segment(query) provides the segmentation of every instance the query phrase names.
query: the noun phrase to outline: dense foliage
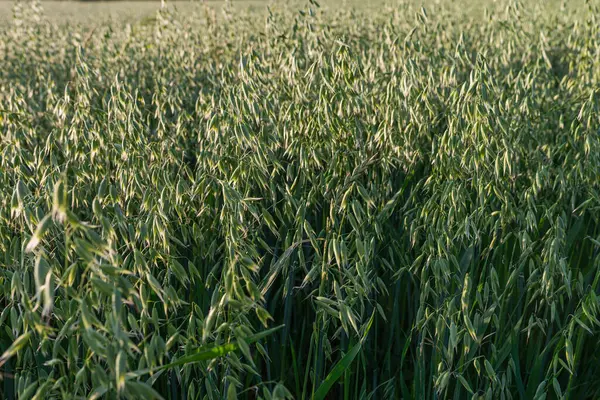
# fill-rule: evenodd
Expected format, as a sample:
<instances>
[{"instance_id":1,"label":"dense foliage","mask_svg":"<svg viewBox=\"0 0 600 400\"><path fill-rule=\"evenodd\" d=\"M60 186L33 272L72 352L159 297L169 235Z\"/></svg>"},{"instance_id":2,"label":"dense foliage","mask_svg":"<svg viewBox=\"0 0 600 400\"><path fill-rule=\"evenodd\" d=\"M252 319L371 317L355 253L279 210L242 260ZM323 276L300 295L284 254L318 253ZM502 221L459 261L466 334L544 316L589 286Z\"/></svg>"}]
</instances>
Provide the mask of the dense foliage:
<instances>
[{"instance_id":1,"label":"dense foliage","mask_svg":"<svg viewBox=\"0 0 600 400\"><path fill-rule=\"evenodd\" d=\"M3 398L136 398L195 399L246 398L388 399L393 398L600 399L600 26L594 4L575 10L566 6L498 0L476 14L465 15L460 2L432 3L423 8L403 2L357 11L308 3L295 7L273 4L263 12L226 7L217 11L199 4L184 14L165 6L149 19L59 27L44 18L40 3L18 4L11 24L0 27L0 391Z\"/></svg>"}]
</instances>

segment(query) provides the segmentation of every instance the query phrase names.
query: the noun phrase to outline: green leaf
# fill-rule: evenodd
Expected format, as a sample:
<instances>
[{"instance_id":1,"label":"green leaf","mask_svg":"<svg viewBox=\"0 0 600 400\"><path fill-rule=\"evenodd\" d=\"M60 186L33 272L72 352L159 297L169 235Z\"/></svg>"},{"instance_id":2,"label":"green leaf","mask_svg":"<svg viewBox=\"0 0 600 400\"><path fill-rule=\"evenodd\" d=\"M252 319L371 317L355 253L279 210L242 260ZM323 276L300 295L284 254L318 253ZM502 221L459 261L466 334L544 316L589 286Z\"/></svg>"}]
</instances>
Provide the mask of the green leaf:
<instances>
[{"instance_id":1,"label":"green leaf","mask_svg":"<svg viewBox=\"0 0 600 400\"><path fill-rule=\"evenodd\" d=\"M312 399L319 400L324 400L327 394L336 381L343 375L345 370L351 365L356 356L360 351L362 347L362 341L360 341L350 349L334 367L321 384L315 393Z\"/></svg>"},{"instance_id":2,"label":"green leaf","mask_svg":"<svg viewBox=\"0 0 600 400\"><path fill-rule=\"evenodd\" d=\"M126 381L125 386L126 390L131 393L137 395L135 398L145 399L152 400L164 400L164 398L154 389L148 384L143 382L135 381Z\"/></svg>"},{"instance_id":3,"label":"green leaf","mask_svg":"<svg viewBox=\"0 0 600 400\"><path fill-rule=\"evenodd\" d=\"M331 388L350 366L360 351L363 343L366 338L374 320L375 313L373 313L365 328L362 339L347 352L342 358L333 368L317 389L313 397L314 400L325 400L327 394Z\"/></svg>"},{"instance_id":4,"label":"green leaf","mask_svg":"<svg viewBox=\"0 0 600 400\"><path fill-rule=\"evenodd\" d=\"M1 367L4 363L27 345L32 334L31 331L28 331L19 336L0 357L0 365Z\"/></svg>"},{"instance_id":5,"label":"green leaf","mask_svg":"<svg viewBox=\"0 0 600 400\"><path fill-rule=\"evenodd\" d=\"M173 362L156 368L141 370L127 374L128 378L136 377L156 371L164 370L179 366L195 363L212 359L223 356L229 353L240 349L240 345L237 341L223 345L215 346L203 346L197 349L196 353L180 358ZM245 344L252 344L268 336L281 329L285 325L280 325L280 326L272 328L248 337L244 339Z\"/></svg>"}]
</instances>

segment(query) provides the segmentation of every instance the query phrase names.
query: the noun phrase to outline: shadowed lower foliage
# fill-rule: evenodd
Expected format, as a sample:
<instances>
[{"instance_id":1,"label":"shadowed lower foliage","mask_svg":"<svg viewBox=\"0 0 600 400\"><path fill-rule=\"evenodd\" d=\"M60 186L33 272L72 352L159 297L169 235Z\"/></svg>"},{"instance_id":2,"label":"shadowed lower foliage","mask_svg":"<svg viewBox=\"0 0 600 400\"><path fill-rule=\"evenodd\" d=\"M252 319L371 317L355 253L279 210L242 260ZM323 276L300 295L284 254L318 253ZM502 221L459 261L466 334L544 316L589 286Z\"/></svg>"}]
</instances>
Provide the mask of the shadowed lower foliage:
<instances>
[{"instance_id":1,"label":"shadowed lower foliage","mask_svg":"<svg viewBox=\"0 0 600 400\"><path fill-rule=\"evenodd\" d=\"M310 2L296 7L272 2L264 13L226 6L217 11L201 3L182 14L167 6L141 21L114 20L96 25L56 25L46 19L40 3L17 3L12 23L0 26L0 394L5 399L140 398L189 399L591 399L600 398L600 180L600 34L596 4L574 7L540 1L522 2L492 1L478 15L465 14L461 2L429 2L424 9L404 1L358 10Z\"/></svg>"}]
</instances>

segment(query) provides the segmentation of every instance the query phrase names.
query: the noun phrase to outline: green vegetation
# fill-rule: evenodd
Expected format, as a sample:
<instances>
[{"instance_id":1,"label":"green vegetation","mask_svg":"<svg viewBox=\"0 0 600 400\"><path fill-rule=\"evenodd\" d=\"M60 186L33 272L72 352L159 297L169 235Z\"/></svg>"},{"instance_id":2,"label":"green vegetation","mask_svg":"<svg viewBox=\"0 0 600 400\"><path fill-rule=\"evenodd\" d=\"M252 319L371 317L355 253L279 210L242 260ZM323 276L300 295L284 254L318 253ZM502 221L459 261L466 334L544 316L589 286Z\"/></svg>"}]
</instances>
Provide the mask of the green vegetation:
<instances>
[{"instance_id":1,"label":"green vegetation","mask_svg":"<svg viewBox=\"0 0 600 400\"><path fill-rule=\"evenodd\" d=\"M90 26L123 22L130 23L136 23L139 19L149 16L154 16L161 0L136 0L132 1L110 0L42 0L43 16L54 23L63 24L67 23L71 25L81 23ZM236 10L251 11L266 15L266 8L270 0L231 0L230 5ZM173 7L182 13L198 11L199 4L205 0L179 0L175 1L168 1L169 7ZM0 2L0 23L10 23L13 14L14 1L4 0ZM206 6L220 13L227 0L206 0ZM354 6L359 7L366 5L358 0L347 0ZM300 8L304 4L299 0L291 0ZM377 3L384 0L372 0Z\"/></svg>"},{"instance_id":2,"label":"green vegetation","mask_svg":"<svg viewBox=\"0 0 600 400\"><path fill-rule=\"evenodd\" d=\"M600 396L600 28L598 6L500 0L469 13L462 2L394 3L377 7L321 7L313 1L295 7L272 3L268 9L191 4L183 13L166 6L148 18L59 24L46 20L40 3L16 4L12 22L0 26L0 394L5 399L120 398L227 399L596 399Z\"/></svg>"}]
</instances>

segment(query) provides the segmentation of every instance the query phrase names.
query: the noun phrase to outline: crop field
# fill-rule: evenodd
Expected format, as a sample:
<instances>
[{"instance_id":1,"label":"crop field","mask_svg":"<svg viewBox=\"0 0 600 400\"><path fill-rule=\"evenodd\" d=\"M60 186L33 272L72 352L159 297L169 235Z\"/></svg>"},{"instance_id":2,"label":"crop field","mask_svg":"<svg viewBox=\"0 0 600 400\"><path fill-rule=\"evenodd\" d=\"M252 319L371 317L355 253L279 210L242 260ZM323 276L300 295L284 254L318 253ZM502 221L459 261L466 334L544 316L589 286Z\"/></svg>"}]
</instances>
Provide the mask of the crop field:
<instances>
[{"instance_id":1,"label":"crop field","mask_svg":"<svg viewBox=\"0 0 600 400\"><path fill-rule=\"evenodd\" d=\"M0 27L0 399L366 399L600 399L600 4L596 1L489 0L472 7L467 0L447 1L307 2L192 3L162 6L158 3L3 3Z\"/></svg>"}]
</instances>

